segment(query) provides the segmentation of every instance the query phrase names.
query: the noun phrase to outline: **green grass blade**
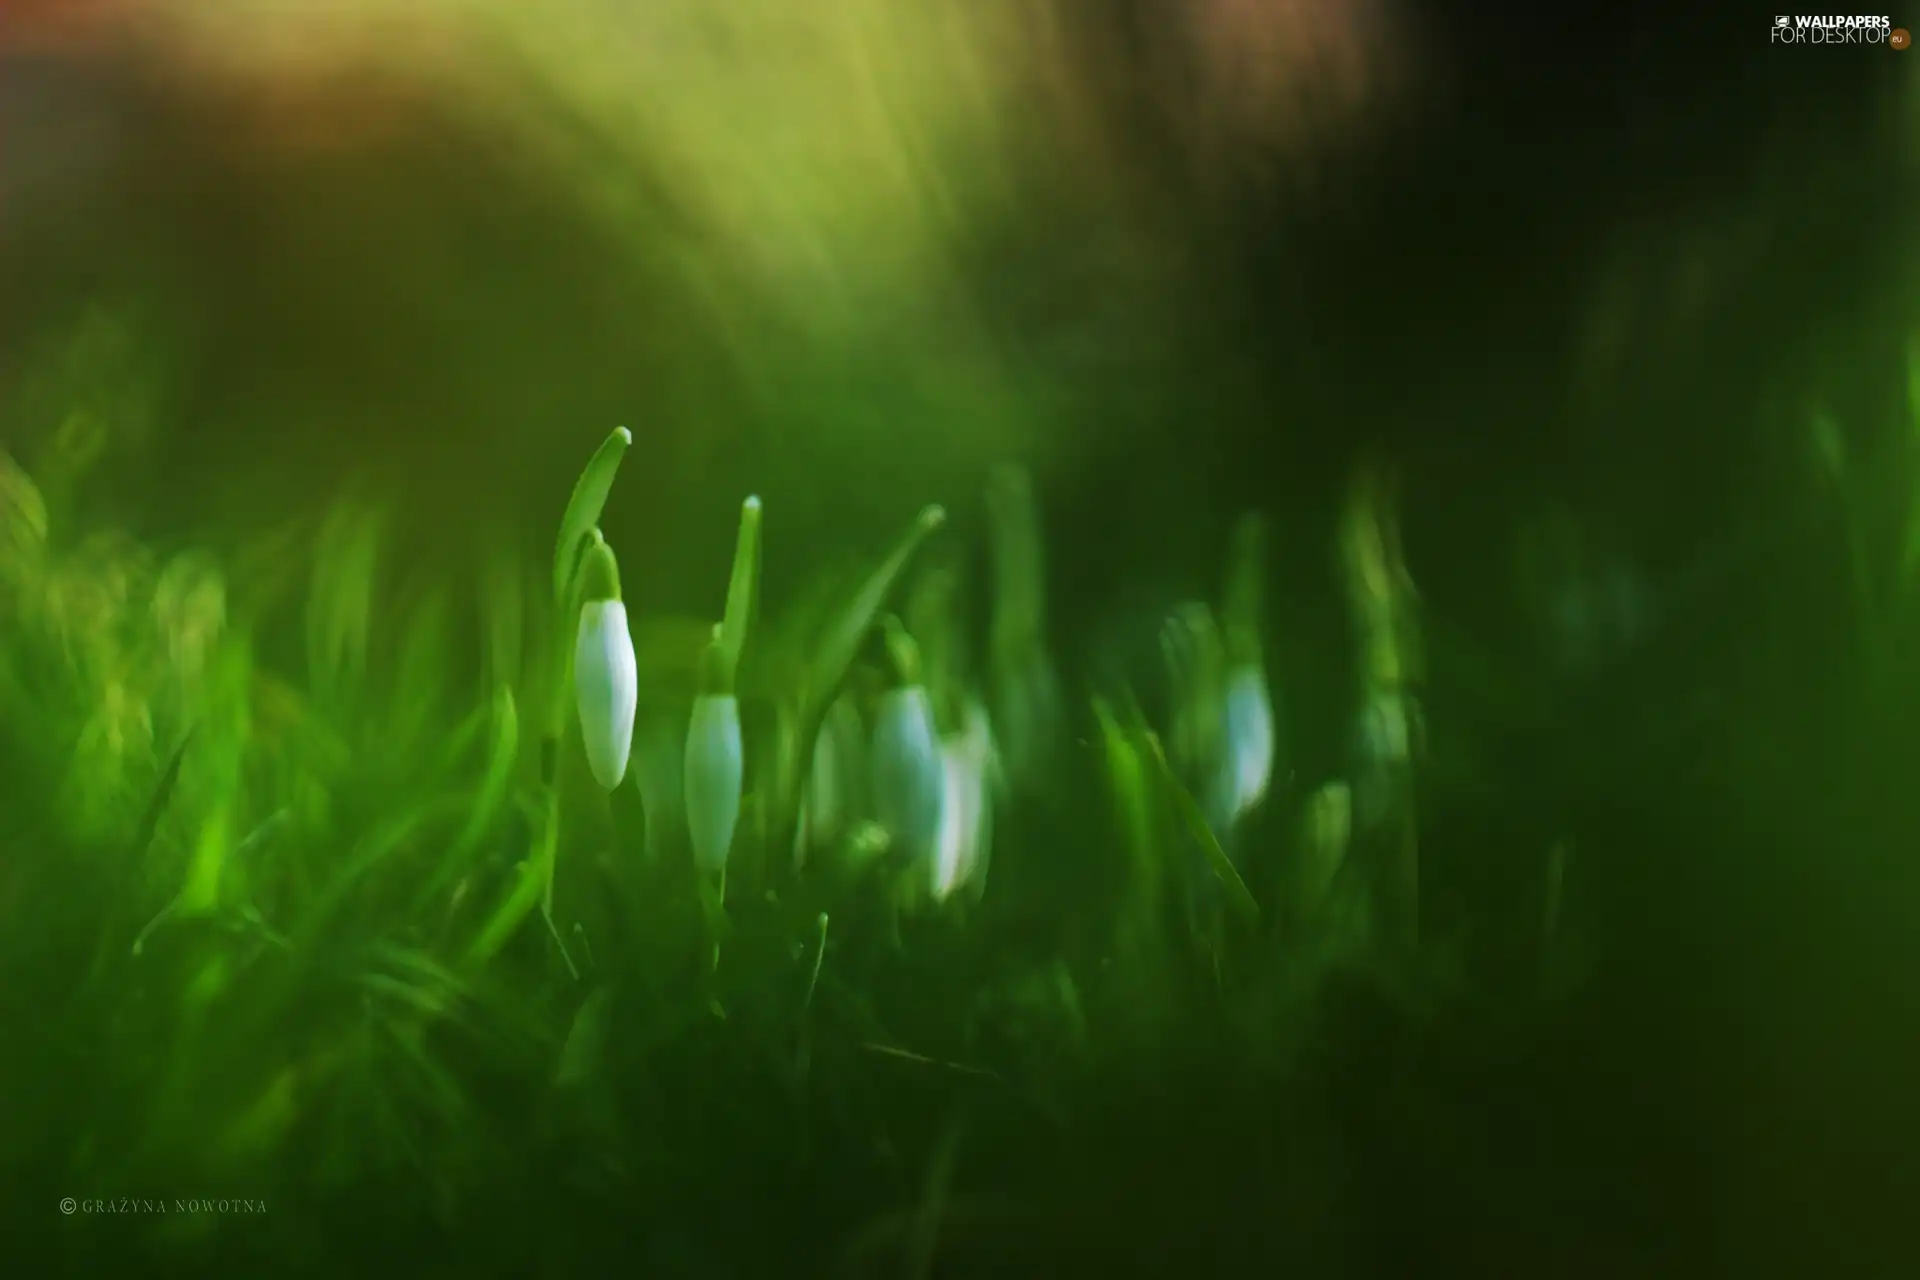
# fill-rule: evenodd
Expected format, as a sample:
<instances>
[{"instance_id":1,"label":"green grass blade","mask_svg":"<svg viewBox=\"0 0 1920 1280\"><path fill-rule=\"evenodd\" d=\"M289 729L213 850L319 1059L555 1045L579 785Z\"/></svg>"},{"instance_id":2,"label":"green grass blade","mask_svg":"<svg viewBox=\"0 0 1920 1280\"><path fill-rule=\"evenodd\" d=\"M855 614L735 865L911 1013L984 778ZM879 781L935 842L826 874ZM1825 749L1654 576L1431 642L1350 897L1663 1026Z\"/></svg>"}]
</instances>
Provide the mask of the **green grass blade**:
<instances>
[{"instance_id":1,"label":"green grass blade","mask_svg":"<svg viewBox=\"0 0 1920 1280\"><path fill-rule=\"evenodd\" d=\"M1100 731L1115 818L1137 875L1150 875L1154 868L1155 844L1150 800L1146 785L1146 776L1133 740L1105 699L1094 699L1093 709Z\"/></svg>"},{"instance_id":2,"label":"green grass blade","mask_svg":"<svg viewBox=\"0 0 1920 1280\"><path fill-rule=\"evenodd\" d=\"M496 688L492 719L493 733L489 748L486 770L467 822L454 846L457 856L463 858L469 855L495 820L507 796L518 751L519 731L516 703L510 688L503 684Z\"/></svg>"},{"instance_id":3,"label":"green grass blade","mask_svg":"<svg viewBox=\"0 0 1920 1280\"><path fill-rule=\"evenodd\" d=\"M742 506L736 549L722 623L720 643L728 670L736 670L743 650L756 596L760 551L761 505L758 496L749 496Z\"/></svg>"},{"instance_id":4,"label":"green grass blade","mask_svg":"<svg viewBox=\"0 0 1920 1280\"><path fill-rule=\"evenodd\" d=\"M176 905L179 914L194 915L211 913L219 905L223 879L232 845L230 804L224 802L216 805L201 824L193 849L186 881Z\"/></svg>"},{"instance_id":5,"label":"green grass blade","mask_svg":"<svg viewBox=\"0 0 1920 1280\"><path fill-rule=\"evenodd\" d=\"M568 1035L563 1045L554 1074L554 1084L562 1089L585 1084L597 1074L606 1047L611 1006L607 988L594 989L576 1013Z\"/></svg>"},{"instance_id":6,"label":"green grass blade","mask_svg":"<svg viewBox=\"0 0 1920 1280\"><path fill-rule=\"evenodd\" d=\"M446 593L437 590L420 601L407 621L395 670L391 701L390 742L403 747L426 736L447 695L447 658L452 646L451 605Z\"/></svg>"},{"instance_id":7,"label":"green grass blade","mask_svg":"<svg viewBox=\"0 0 1920 1280\"><path fill-rule=\"evenodd\" d=\"M502 684L496 690L489 717L491 730L485 768L480 785L466 807L466 819L434 875L414 897L414 915L421 915L442 899L468 870L468 863L493 828L510 798L520 739L516 704L510 688Z\"/></svg>"},{"instance_id":8,"label":"green grass blade","mask_svg":"<svg viewBox=\"0 0 1920 1280\"><path fill-rule=\"evenodd\" d=\"M307 609L306 627L312 689L317 703L333 715L342 711L341 700L352 694L364 672L374 588L384 523L382 514L356 505L343 505L330 514L319 537Z\"/></svg>"},{"instance_id":9,"label":"green grass blade","mask_svg":"<svg viewBox=\"0 0 1920 1280\"><path fill-rule=\"evenodd\" d=\"M429 809L417 809L399 815L374 827L355 846L345 866L325 887L301 924L297 944L303 950L312 945L339 916L358 887L392 856L416 837L431 815Z\"/></svg>"},{"instance_id":10,"label":"green grass blade","mask_svg":"<svg viewBox=\"0 0 1920 1280\"><path fill-rule=\"evenodd\" d=\"M549 888L557 852L559 825L558 796L549 788L545 815L540 834L529 858L519 863L514 888L469 947L464 960L470 968L484 965L497 955L535 907L541 904Z\"/></svg>"},{"instance_id":11,"label":"green grass blade","mask_svg":"<svg viewBox=\"0 0 1920 1280\"><path fill-rule=\"evenodd\" d=\"M814 648L808 675L807 713L802 738L803 748L809 749L827 705L834 697L861 644L910 560L925 540L946 521L945 509L937 505L929 505L920 512L913 524L898 537L892 547L830 623Z\"/></svg>"},{"instance_id":12,"label":"green grass blade","mask_svg":"<svg viewBox=\"0 0 1920 1280\"><path fill-rule=\"evenodd\" d=\"M145 808L130 851L136 862L145 857L170 803L180 775L181 769L197 728L189 728L179 745L172 754Z\"/></svg>"},{"instance_id":13,"label":"green grass blade","mask_svg":"<svg viewBox=\"0 0 1920 1280\"><path fill-rule=\"evenodd\" d=\"M1247 922L1256 922L1260 915L1258 906L1244 882L1225 853L1192 795L1174 773L1156 736L1146 733L1145 738L1157 772L1189 834L1201 848L1217 878L1227 890L1228 899Z\"/></svg>"}]
</instances>

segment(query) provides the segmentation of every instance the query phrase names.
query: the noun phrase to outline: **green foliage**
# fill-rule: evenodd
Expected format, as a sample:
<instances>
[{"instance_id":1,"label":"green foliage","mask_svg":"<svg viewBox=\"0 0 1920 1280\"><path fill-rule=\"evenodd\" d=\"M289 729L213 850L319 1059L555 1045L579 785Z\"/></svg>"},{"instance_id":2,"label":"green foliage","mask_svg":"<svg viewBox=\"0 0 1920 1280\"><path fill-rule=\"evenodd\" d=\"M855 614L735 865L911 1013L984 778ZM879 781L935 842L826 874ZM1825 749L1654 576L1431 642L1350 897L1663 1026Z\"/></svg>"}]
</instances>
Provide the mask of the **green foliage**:
<instances>
[{"instance_id":1,"label":"green foliage","mask_svg":"<svg viewBox=\"0 0 1920 1280\"><path fill-rule=\"evenodd\" d=\"M596 532L628 434L606 440L576 485L555 547L553 612L526 610L534 564L496 552L469 581L410 581L380 509L344 500L310 537L305 600L233 598L210 560L184 553L156 571L126 542L65 551L58 519L24 471L0 457L9 631L0 652L0 697L18 821L6 833L6 972L28 975L40 1016L13 1048L9 1084L60 1099L7 1137L7 1167L49 1169L74 1188L222 1186L307 1209L262 1227L203 1219L150 1223L140 1245L202 1251L307 1248L300 1226L346 1198L390 1194L388 1227L415 1221L537 1255L488 1216L501 1197L555 1167L585 1204L618 1197L660 1233L754 1169L791 1187L821 1161L842 1184L803 1195L779 1247L705 1244L709 1260L904 1249L922 1272L982 1193L968 1155L1032 1128L1095 1144L1106 1105L1168 1087L1210 1045L1257 1073L1294 1071L1313 1043L1313 1009L1329 974L1372 971L1411 1001L1448 980L1437 956L1378 945L1371 924L1383 875L1360 861L1347 784L1270 800L1250 862L1231 858L1155 728L1125 691L1085 702L1093 768L1065 758L1051 765L1071 830L1015 805L994 828L1006 887L935 907L865 822L801 871L790 863L798 788L827 708L862 675L877 628L906 674L920 665L892 608L912 559L945 519L929 506L862 572L772 587L795 605L747 634L758 593L759 503L745 506L719 642L742 672L752 770L728 881L717 889L646 841L633 793L586 786L557 720L546 747L524 731L528 697L562 708L575 554ZM1412 625L1389 539L1355 515L1355 601L1375 655L1368 686L1403 678ZM642 698L685 706L696 626L635 618ZM1228 613L1238 652L1258 652L1260 523L1248 520L1233 550ZM1022 897L1051 860L1082 875L1085 891L1044 908ZM854 1215L896 1180L919 1189L899 1230ZM291 684L265 641L295 623L305 637L304 683ZM1551 941L1564 913L1564 851L1555 852L1543 934ZM960 681L950 635L927 637L943 686ZM923 629L958 625L945 594L912 612ZM1077 1189L1036 1183L1020 1192L1071 1204ZM1250 1105L1249 1081L1220 1080L1226 1097ZM1412 831L1410 761L1398 821ZM42 793L17 779L65 779Z\"/></svg>"}]
</instances>

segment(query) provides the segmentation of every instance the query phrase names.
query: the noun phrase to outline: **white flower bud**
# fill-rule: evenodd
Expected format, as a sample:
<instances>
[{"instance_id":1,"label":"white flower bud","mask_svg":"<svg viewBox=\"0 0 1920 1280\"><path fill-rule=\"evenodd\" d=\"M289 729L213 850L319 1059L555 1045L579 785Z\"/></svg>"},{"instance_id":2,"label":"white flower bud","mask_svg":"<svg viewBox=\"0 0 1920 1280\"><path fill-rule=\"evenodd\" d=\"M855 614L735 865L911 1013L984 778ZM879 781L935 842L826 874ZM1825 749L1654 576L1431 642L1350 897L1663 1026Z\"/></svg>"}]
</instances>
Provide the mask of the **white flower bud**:
<instances>
[{"instance_id":1,"label":"white flower bud","mask_svg":"<svg viewBox=\"0 0 1920 1280\"><path fill-rule=\"evenodd\" d=\"M904 685L884 693L876 713L869 766L874 814L895 845L914 858L930 857L936 849L940 828L945 775L928 693L922 685Z\"/></svg>"},{"instance_id":2,"label":"white flower bud","mask_svg":"<svg viewBox=\"0 0 1920 1280\"><path fill-rule=\"evenodd\" d=\"M743 779L743 743L737 698L731 694L705 693L695 700L687 737L684 762L685 808L691 840L698 864L709 871L725 867L740 811Z\"/></svg>"},{"instance_id":3,"label":"white flower bud","mask_svg":"<svg viewBox=\"0 0 1920 1280\"><path fill-rule=\"evenodd\" d=\"M609 791L618 787L626 773L631 748L637 697L637 673L635 655L624 604L618 599L588 600L580 610L574 665L574 682L583 740L591 772L599 785Z\"/></svg>"},{"instance_id":4,"label":"white flower bud","mask_svg":"<svg viewBox=\"0 0 1920 1280\"><path fill-rule=\"evenodd\" d=\"M1250 664L1236 667L1227 674L1224 701L1225 754L1221 765L1222 781L1227 790L1226 813L1230 822L1240 820L1265 797L1275 764L1275 733L1274 712L1266 677L1258 665Z\"/></svg>"},{"instance_id":5,"label":"white flower bud","mask_svg":"<svg viewBox=\"0 0 1920 1280\"><path fill-rule=\"evenodd\" d=\"M974 882L983 871L991 842L992 808L991 778L996 764L991 729L984 711L975 703L968 704L965 728L942 742L943 798L938 845L933 871L932 889L936 900L945 900L957 889Z\"/></svg>"}]
</instances>

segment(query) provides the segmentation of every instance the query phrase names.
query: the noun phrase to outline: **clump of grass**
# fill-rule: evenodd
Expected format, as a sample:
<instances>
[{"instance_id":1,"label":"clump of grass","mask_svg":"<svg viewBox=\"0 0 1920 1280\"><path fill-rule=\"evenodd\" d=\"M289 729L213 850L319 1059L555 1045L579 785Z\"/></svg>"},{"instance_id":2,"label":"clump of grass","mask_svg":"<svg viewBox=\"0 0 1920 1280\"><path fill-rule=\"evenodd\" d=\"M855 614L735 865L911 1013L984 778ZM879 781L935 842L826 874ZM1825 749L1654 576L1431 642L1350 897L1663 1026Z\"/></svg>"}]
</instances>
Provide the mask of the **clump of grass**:
<instances>
[{"instance_id":1,"label":"clump of grass","mask_svg":"<svg viewBox=\"0 0 1920 1280\"><path fill-rule=\"evenodd\" d=\"M1127 689L1092 690L1062 710L1044 646L1032 529L1002 554L1011 574L986 668L997 706L1027 713L1024 769L1075 822L1070 849L1035 836L1034 801L1004 791L990 832L996 864L1063 858L1089 869L1085 896L1036 908L997 888L934 894L933 844L905 837L882 797L848 791L846 821L802 863L792 856L830 716L867 735L888 689L933 687L930 720L985 712L951 655L951 605L902 607L913 562L946 525L942 507L922 509L861 573L764 586L769 600L803 602L761 616L758 501L744 507L738 555L717 629L647 619L639 585L626 583L641 721L700 725L699 698L735 697L744 764L723 857L701 866L681 827L715 801L691 739L678 795L637 759L632 789L582 769L571 638L628 435L620 430L591 458L560 520L548 596L530 564L496 563L472 643L484 649L476 691L448 677L462 641L446 583L378 592L398 553L377 508L342 504L309 540L302 680L266 662L258 638L283 622L195 555L149 570L134 547L77 569L47 503L19 466L0 467L7 599L19 620L0 649L0 696L17 777L64 775L87 792L49 791L7 835L8 972L40 975L8 994L37 1008L6 1069L22 1095L54 1099L10 1139L6 1161L79 1189L238 1187L277 1206L269 1221L139 1221L140 1244L232 1258L322 1248L323 1226L374 1205L383 1230L422 1229L520 1263L543 1255L548 1234L496 1215L519 1195L518 1223L618 1204L654 1264L713 1267L901 1247L924 1275L949 1230L1010 1231L1022 1217L974 1211L985 1192L1045 1196L1033 1213L1078 1214L1101 1190L1020 1176L1014 1153L1031 1148L1056 1172L1105 1147L1116 1108L1218 1061L1220 1105L1250 1108L1311 1049L1314 1004L1328 974L1357 968L1391 974L1397 990L1425 990L1415 858L1417 755L1359 756L1389 772L1361 815L1362 777L1269 794L1270 740L1245 796L1264 801L1269 819L1229 829ZM1415 697L1410 588L1390 531L1390 493L1363 480L1349 521L1349 570L1366 650L1363 706ZM1253 532L1237 543L1224 612L1237 670L1263 660ZM685 1223L721 1224L744 1182L765 1246ZM1229 732L1234 718L1199 707L1180 732ZM1042 730L1062 714L1094 750ZM1545 931L1558 929L1565 882L1556 877Z\"/></svg>"}]
</instances>

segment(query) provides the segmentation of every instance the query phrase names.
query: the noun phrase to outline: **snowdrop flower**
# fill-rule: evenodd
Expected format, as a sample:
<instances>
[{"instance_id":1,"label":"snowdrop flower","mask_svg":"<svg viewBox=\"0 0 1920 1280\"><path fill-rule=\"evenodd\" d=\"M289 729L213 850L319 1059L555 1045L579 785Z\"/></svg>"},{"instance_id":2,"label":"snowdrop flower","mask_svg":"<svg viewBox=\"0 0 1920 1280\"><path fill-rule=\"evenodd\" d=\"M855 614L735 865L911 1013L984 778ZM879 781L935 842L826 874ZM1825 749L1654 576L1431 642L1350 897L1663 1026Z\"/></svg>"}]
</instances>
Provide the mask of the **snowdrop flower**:
<instances>
[{"instance_id":1,"label":"snowdrop flower","mask_svg":"<svg viewBox=\"0 0 1920 1280\"><path fill-rule=\"evenodd\" d=\"M715 871L725 868L741 807L744 756L740 718L730 658L716 635L703 660L700 692L694 703L686 741L683 770L688 827L697 862L704 870Z\"/></svg>"},{"instance_id":2,"label":"snowdrop flower","mask_svg":"<svg viewBox=\"0 0 1920 1280\"><path fill-rule=\"evenodd\" d=\"M895 617L886 620L888 646L894 658L899 684L882 695L875 717L869 766L874 813L896 847L915 860L932 857L939 838L945 777L929 693L921 681L917 647Z\"/></svg>"},{"instance_id":3,"label":"snowdrop flower","mask_svg":"<svg viewBox=\"0 0 1920 1280\"><path fill-rule=\"evenodd\" d=\"M748 496L742 503L738 537L723 615L703 656L699 688L688 727L682 771L688 829L696 859L702 870L724 873L741 808L744 764L743 740L735 681L756 594L762 506L758 496Z\"/></svg>"},{"instance_id":4,"label":"snowdrop flower","mask_svg":"<svg viewBox=\"0 0 1920 1280\"><path fill-rule=\"evenodd\" d=\"M574 685L584 747L593 777L607 791L617 788L626 774L631 749L637 697L637 669L626 609L621 599L617 563L612 552L596 531L580 566L581 600L574 660Z\"/></svg>"},{"instance_id":5,"label":"snowdrop flower","mask_svg":"<svg viewBox=\"0 0 1920 1280\"><path fill-rule=\"evenodd\" d=\"M1222 830L1236 828L1265 797L1275 770L1276 748L1275 712L1263 655L1264 604L1266 571L1266 521L1258 512L1246 512L1237 520L1223 597L1218 731L1219 753L1211 773L1212 806Z\"/></svg>"},{"instance_id":6,"label":"snowdrop flower","mask_svg":"<svg viewBox=\"0 0 1920 1280\"><path fill-rule=\"evenodd\" d=\"M977 884L984 872L991 841L992 813L992 778L996 762L991 728L986 712L976 701L968 700L963 727L942 742L943 790L941 816L932 883L935 900L944 900L963 885Z\"/></svg>"},{"instance_id":7,"label":"snowdrop flower","mask_svg":"<svg viewBox=\"0 0 1920 1280\"><path fill-rule=\"evenodd\" d=\"M1257 661L1237 665L1226 674L1223 695L1223 737L1213 779L1214 802L1213 807L1223 825L1230 826L1239 822L1264 799L1274 771L1275 753L1274 709L1264 670Z\"/></svg>"}]
</instances>

